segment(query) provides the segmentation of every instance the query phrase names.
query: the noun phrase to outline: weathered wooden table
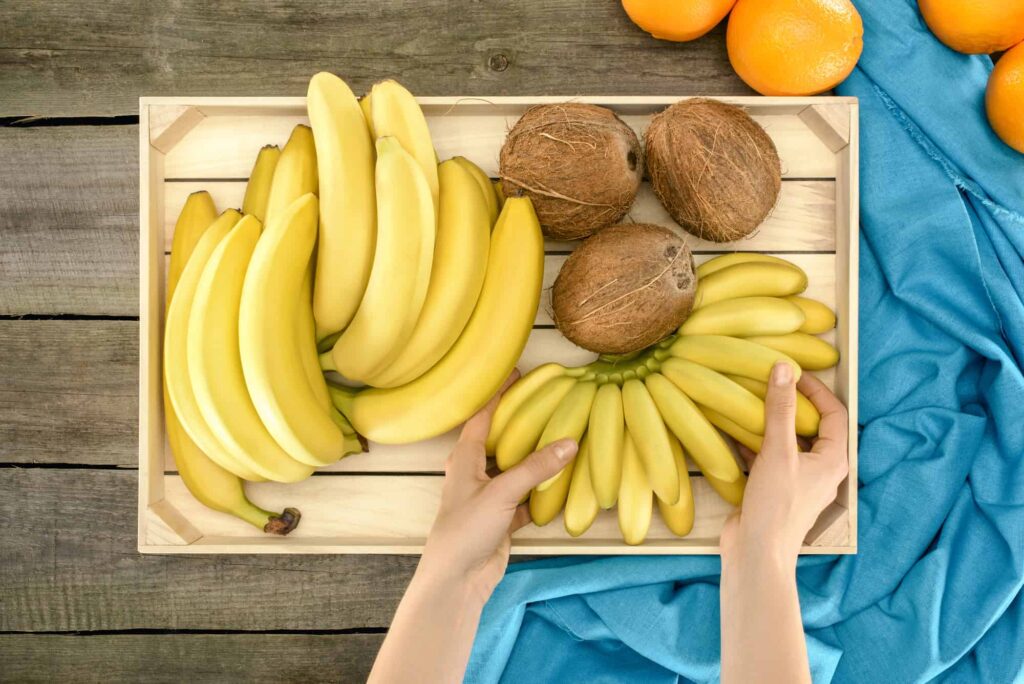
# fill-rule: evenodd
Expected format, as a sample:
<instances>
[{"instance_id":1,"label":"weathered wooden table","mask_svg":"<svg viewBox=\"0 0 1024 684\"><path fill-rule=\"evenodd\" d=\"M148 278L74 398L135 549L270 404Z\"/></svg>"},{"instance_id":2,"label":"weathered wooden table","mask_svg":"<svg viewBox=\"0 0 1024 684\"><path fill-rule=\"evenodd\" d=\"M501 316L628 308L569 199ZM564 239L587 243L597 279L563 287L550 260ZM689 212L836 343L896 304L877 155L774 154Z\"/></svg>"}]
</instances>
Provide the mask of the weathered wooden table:
<instances>
[{"instance_id":1,"label":"weathered wooden table","mask_svg":"<svg viewBox=\"0 0 1024 684\"><path fill-rule=\"evenodd\" d=\"M365 676L416 562L416 557L142 556L136 552L138 281L138 96L143 95L302 95L310 75L322 69L339 73L360 93L383 77L396 77L420 95L565 94L750 94L728 66L723 27L688 45L655 41L630 23L615 0L358 0L319 2L85 1L30 0L0 4L0 569L0 681L358 681Z\"/></svg>"}]
</instances>

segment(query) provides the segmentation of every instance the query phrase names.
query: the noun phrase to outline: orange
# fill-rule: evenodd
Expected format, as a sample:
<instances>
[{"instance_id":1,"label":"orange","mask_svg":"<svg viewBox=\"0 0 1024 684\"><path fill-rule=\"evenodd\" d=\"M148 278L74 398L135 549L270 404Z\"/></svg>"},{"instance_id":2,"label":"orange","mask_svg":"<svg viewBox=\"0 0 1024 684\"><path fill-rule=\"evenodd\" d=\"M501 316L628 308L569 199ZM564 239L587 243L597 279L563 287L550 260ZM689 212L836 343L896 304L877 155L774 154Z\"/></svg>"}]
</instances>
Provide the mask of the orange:
<instances>
[{"instance_id":1,"label":"orange","mask_svg":"<svg viewBox=\"0 0 1024 684\"><path fill-rule=\"evenodd\" d=\"M863 47L863 29L861 17L849 0L738 0L730 16L727 31L727 44L729 59L736 73L753 89L764 95L813 95L830 89L846 78L857 63Z\"/></svg>"},{"instance_id":2,"label":"orange","mask_svg":"<svg viewBox=\"0 0 1024 684\"><path fill-rule=\"evenodd\" d=\"M690 41L704 35L717 25L729 12L737 0L622 0L622 5L632 21L655 38L673 41Z\"/></svg>"},{"instance_id":3,"label":"orange","mask_svg":"<svg viewBox=\"0 0 1024 684\"><path fill-rule=\"evenodd\" d=\"M986 109L990 123L997 134L1006 144L1018 151L1024 153L1024 41L1001 56L989 78L986 93Z\"/></svg>"},{"instance_id":4,"label":"orange","mask_svg":"<svg viewBox=\"0 0 1024 684\"><path fill-rule=\"evenodd\" d=\"M990 53L1004 50L1024 40L1024 0L918 0L919 8L927 25L939 40L954 50L970 54Z\"/></svg>"}]
</instances>

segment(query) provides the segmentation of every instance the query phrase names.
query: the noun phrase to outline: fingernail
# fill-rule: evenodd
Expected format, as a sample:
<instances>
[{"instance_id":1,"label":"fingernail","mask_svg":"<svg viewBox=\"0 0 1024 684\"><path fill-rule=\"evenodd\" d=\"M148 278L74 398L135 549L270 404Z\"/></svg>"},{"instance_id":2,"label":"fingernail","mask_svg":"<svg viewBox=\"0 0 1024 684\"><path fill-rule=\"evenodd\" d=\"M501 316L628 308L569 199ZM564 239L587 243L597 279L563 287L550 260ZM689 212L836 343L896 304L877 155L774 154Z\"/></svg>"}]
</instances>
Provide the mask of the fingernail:
<instances>
[{"instance_id":1,"label":"fingernail","mask_svg":"<svg viewBox=\"0 0 1024 684\"><path fill-rule=\"evenodd\" d=\"M559 442L554 445L554 452L556 457L561 461L567 461L577 452L577 446L574 440L567 439Z\"/></svg>"},{"instance_id":2,"label":"fingernail","mask_svg":"<svg viewBox=\"0 0 1024 684\"><path fill-rule=\"evenodd\" d=\"M772 380L775 385L780 386L784 386L790 384L793 378L793 370L790 364L786 362L779 362L774 365L772 373Z\"/></svg>"}]
</instances>

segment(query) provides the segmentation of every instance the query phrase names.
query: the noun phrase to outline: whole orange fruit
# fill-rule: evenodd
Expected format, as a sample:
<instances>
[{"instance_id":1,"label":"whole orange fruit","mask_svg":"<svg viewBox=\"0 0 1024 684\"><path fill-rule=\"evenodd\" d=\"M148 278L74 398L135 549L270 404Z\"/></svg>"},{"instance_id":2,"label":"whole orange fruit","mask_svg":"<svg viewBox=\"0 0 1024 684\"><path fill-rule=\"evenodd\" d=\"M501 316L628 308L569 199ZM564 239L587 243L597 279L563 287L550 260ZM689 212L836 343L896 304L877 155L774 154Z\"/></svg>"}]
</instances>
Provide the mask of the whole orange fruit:
<instances>
[{"instance_id":1,"label":"whole orange fruit","mask_svg":"<svg viewBox=\"0 0 1024 684\"><path fill-rule=\"evenodd\" d=\"M632 21L655 38L673 41L690 41L704 35L717 25L729 12L737 0L622 0L623 7Z\"/></svg>"},{"instance_id":2,"label":"whole orange fruit","mask_svg":"<svg viewBox=\"0 0 1024 684\"><path fill-rule=\"evenodd\" d=\"M729 59L735 71L750 87L764 95L813 95L830 89L847 77L857 63L863 47L863 29L861 17L849 0L738 0L730 16L727 31L727 44Z\"/></svg>"},{"instance_id":3,"label":"whole orange fruit","mask_svg":"<svg viewBox=\"0 0 1024 684\"><path fill-rule=\"evenodd\" d=\"M939 40L954 50L970 54L990 53L1004 50L1024 40L1024 0L918 0L919 8L927 25Z\"/></svg>"},{"instance_id":4,"label":"whole orange fruit","mask_svg":"<svg viewBox=\"0 0 1024 684\"><path fill-rule=\"evenodd\" d=\"M1001 56L990 76L986 91L986 109L989 120L996 133L1007 145L1024 154L1024 41Z\"/></svg>"}]
</instances>

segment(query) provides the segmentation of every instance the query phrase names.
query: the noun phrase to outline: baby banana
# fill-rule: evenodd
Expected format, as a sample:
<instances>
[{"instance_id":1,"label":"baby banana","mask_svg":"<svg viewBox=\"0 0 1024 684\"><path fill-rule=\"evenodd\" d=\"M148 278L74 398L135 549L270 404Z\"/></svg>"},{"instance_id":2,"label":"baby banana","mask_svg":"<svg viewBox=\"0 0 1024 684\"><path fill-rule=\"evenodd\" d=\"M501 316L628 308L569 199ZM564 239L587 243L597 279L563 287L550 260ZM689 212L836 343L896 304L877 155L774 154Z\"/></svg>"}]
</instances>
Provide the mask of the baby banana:
<instances>
[{"instance_id":1,"label":"baby banana","mask_svg":"<svg viewBox=\"0 0 1024 684\"><path fill-rule=\"evenodd\" d=\"M760 263L767 263L793 267L797 267L792 262L772 255L752 252L736 252L726 254L710 259L697 267L696 272L698 279L707 277L718 271L738 264L755 262Z\"/></svg>"},{"instance_id":2,"label":"baby banana","mask_svg":"<svg viewBox=\"0 0 1024 684\"><path fill-rule=\"evenodd\" d=\"M265 221L267 204L275 170L282 151L275 145L267 145L260 149L248 180L242 206L242 214L254 216L261 224Z\"/></svg>"},{"instance_id":3,"label":"baby banana","mask_svg":"<svg viewBox=\"0 0 1024 684\"><path fill-rule=\"evenodd\" d=\"M189 374L197 403L205 420L220 443L250 469L266 479L281 482L294 482L307 478L313 469L291 458L267 432L248 394L239 353L239 307L245 272L260 235L261 225L254 216L245 216L220 242L207 263L198 284L189 320L187 348Z\"/></svg>"},{"instance_id":4,"label":"baby banana","mask_svg":"<svg viewBox=\"0 0 1024 684\"><path fill-rule=\"evenodd\" d=\"M374 184L374 147L363 111L349 87L339 77L327 72L320 72L311 78L307 92L307 108L316 149L320 203L320 219L313 304L317 340L323 339L346 328L356 313L370 277L376 241L376 202Z\"/></svg>"},{"instance_id":5,"label":"baby banana","mask_svg":"<svg viewBox=\"0 0 1024 684\"><path fill-rule=\"evenodd\" d=\"M792 332L787 334L755 336L748 338L753 342L769 347L788 355L807 370L822 370L836 365L839 360L839 354L837 349L820 338L801 332Z\"/></svg>"},{"instance_id":6,"label":"baby banana","mask_svg":"<svg viewBox=\"0 0 1024 684\"><path fill-rule=\"evenodd\" d=\"M674 504L667 504L659 498L657 503L661 516L669 529L678 536L687 536L692 529L694 521L694 503L688 471L682 447L678 440L674 436L670 436L670 442L679 475L680 499Z\"/></svg>"},{"instance_id":7,"label":"baby banana","mask_svg":"<svg viewBox=\"0 0 1024 684\"><path fill-rule=\"evenodd\" d=\"M711 408L701 405L699 408L708 420L717 428L731 437L739 443L745 446L755 453L759 453L761 449L763 441L763 436L750 432L725 416Z\"/></svg>"},{"instance_id":8,"label":"baby banana","mask_svg":"<svg viewBox=\"0 0 1024 684\"><path fill-rule=\"evenodd\" d=\"M784 299L772 297L746 297L717 302L694 311L678 330L681 335L720 335L746 337L757 335L779 335L796 331L804 323L805 317L800 307Z\"/></svg>"},{"instance_id":9,"label":"baby banana","mask_svg":"<svg viewBox=\"0 0 1024 684\"><path fill-rule=\"evenodd\" d=\"M580 443L579 451L576 457L570 485L565 505L564 524L566 530L572 537L578 537L588 529L596 518L600 509L592 486L591 457L589 438L585 435Z\"/></svg>"},{"instance_id":10,"label":"baby banana","mask_svg":"<svg viewBox=\"0 0 1024 684\"><path fill-rule=\"evenodd\" d=\"M654 373L645 380L646 385L668 427L685 446L689 454L705 475L726 482L731 482L742 476L742 472L738 466L731 450L722 437L687 395L663 375Z\"/></svg>"},{"instance_id":11,"label":"baby banana","mask_svg":"<svg viewBox=\"0 0 1024 684\"><path fill-rule=\"evenodd\" d=\"M805 315L805 321L798 331L814 335L823 333L835 327L836 323L836 317L834 312L822 302L809 298L796 295L785 298L789 301L799 306Z\"/></svg>"},{"instance_id":12,"label":"baby banana","mask_svg":"<svg viewBox=\"0 0 1024 684\"><path fill-rule=\"evenodd\" d=\"M630 545L637 545L643 542L649 530L653 507L652 488L636 445L628 429L624 439L622 476L618 498L618 520L621 533L625 542ZM678 474L674 474L677 491L679 481Z\"/></svg>"},{"instance_id":13,"label":"baby banana","mask_svg":"<svg viewBox=\"0 0 1024 684\"><path fill-rule=\"evenodd\" d=\"M539 526L543 526L551 522L565 506L574 470L575 459L560 471L553 484L542 492L535 488L530 494L528 506L532 521Z\"/></svg>"},{"instance_id":14,"label":"baby banana","mask_svg":"<svg viewBox=\"0 0 1024 684\"><path fill-rule=\"evenodd\" d=\"M667 429L655 403L642 380L632 379L623 383L622 394L625 424L643 464L650 486L658 497L670 504L677 502L679 497L679 479L672 453Z\"/></svg>"},{"instance_id":15,"label":"baby banana","mask_svg":"<svg viewBox=\"0 0 1024 684\"><path fill-rule=\"evenodd\" d=\"M315 245L319 202L314 194L308 193L296 200L275 218L273 214L252 255L242 288L239 312L239 342L242 367L247 388L261 420L278 444L294 459L313 467L331 464L346 455L350 447L344 435L317 398L304 369L298 341L296 308L301 302L301 289Z\"/></svg>"},{"instance_id":16,"label":"baby banana","mask_svg":"<svg viewBox=\"0 0 1024 684\"><path fill-rule=\"evenodd\" d=\"M746 262L718 270L709 275L699 279L696 291L694 308L698 309L724 300L755 296L788 296L804 291L808 283L807 274L801 269L793 265L785 265L763 262Z\"/></svg>"},{"instance_id":17,"label":"baby banana","mask_svg":"<svg viewBox=\"0 0 1024 684\"><path fill-rule=\"evenodd\" d=\"M393 80L386 80L376 83L371 89L369 107L371 111L372 127L376 138L387 137L395 137L401 145L415 160L422 170L430 192L436 212L438 206L439 186L437 171L437 157L433 147L428 126L422 111L412 94L405 88Z\"/></svg>"},{"instance_id":18,"label":"baby banana","mask_svg":"<svg viewBox=\"0 0 1024 684\"><path fill-rule=\"evenodd\" d=\"M377 244L369 280L358 309L351 323L335 344L331 353L336 370L350 380L373 384L374 379L401 351L411 335L422 310L429 284L434 252L435 216L429 188L414 159L394 137L382 137L377 140L376 182L377 204Z\"/></svg>"},{"instance_id":19,"label":"baby banana","mask_svg":"<svg viewBox=\"0 0 1024 684\"><path fill-rule=\"evenodd\" d=\"M491 221L488 217L488 208L471 173L453 159L439 165L440 208L432 268L425 303L410 338L390 365L372 378L372 385L379 387L394 387L414 380L438 362L456 341L471 316L483 284L489 247Z\"/></svg>"},{"instance_id":20,"label":"baby banana","mask_svg":"<svg viewBox=\"0 0 1024 684\"><path fill-rule=\"evenodd\" d=\"M489 177L484 173L482 169L467 158L458 156L453 159L472 175L479 187L486 203L490 219L491 227L496 221L499 209L497 197Z\"/></svg>"},{"instance_id":21,"label":"baby banana","mask_svg":"<svg viewBox=\"0 0 1024 684\"><path fill-rule=\"evenodd\" d=\"M305 194L318 192L318 161L311 129L304 125L297 125L293 130L277 161L266 203L264 229L269 229L274 221L295 200Z\"/></svg>"},{"instance_id":22,"label":"baby banana","mask_svg":"<svg viewBox=\"0 0 1024 684\"><path fill-rule=\"evenodd\" d=\"M332 390L332 399L358 432L370 440L385 443L407 443L430 438L446 432L464 421L488 402L512 371L524 348L531 331L542 291L544 264L544 244L539 222L528 198L510 198L506 202L492 235L484 284L472 316L455 345L434 367L412 382L394 389L372 389L355 392L344 390Z\"/></svg>"},{"instance_id":23,"label":"baby banana","mask_svg":"<svg viewBox=\"0 0 1024 684\"><path fill-rule=\"evenodd\" d=\"M199 239L216 218L217 214L212 197L206 190L192 193L187 198L176 223L172 243L171 257L167 275L166 292L166 300L168 304L176 287L182 271Z\"/></svg>"},{"instance_id":24,"label":"baby banana","mask_svg":"<svg viewBox=\"0 0 1024 684\"><path fill-rule=\"evenodd\" d=\"M671 358L662 363L661 373L670 380L695 402L712 408L752 432L763 435L765 427L765 408L762 400L742 386L734 382L724 375L698 364L683 359Z\"/></svg>"},{"instance_id":25,"label":"baby banana","mask_svg":"<svg viewBox=\"0 0 1024 684\"><path fill-rule=\"evenodd\" d=\"M556 363L547 363L535 368L520 378L505 391L501 398L492 418L490 430L486 443L486 450L488 454L494 454L499 438L513 417L533 396L537 391L551 380L567 374L567 369Z\"/></svg>"},{"instance_id":26,"label":"baby banana","mask_svg":"<svg viewBox=\"0 0 1024 684\"><path fill-rule=\"evenodd\" d=\"M570 438L578 442L587 428L593 402L597 389L597 383L592 382L578 382L565 396L549 419L535 447L538 450L560 439ZM558 474L541 483L535 488L539 491L543 491L553 484Z\"/></svg>"},{"instance_id":27,"label":"baby banana","mask_svg":"<svg viewBox=\"0 0 1024 684\"><path fill-rule=\"evenodd\" d=\"M813 403L801 393L797 391L795 428L798 435L809 437L817 435L820 421L820 415ZM730 375L729 378L763 400L767 395L767 384L759 381L737 376Z\"/></svg>"},{"instance_id":28,"label":"baby banana","mask_svg":"<svg viewBox=\"0 0 1024 684\"><path fill-rule=\"evenodd\" d=\"M496 462L500 470L506 470L517 464L535 449L553 415L566 397L577 384L576 378L561 376L549 381L531 396L529 402L521 407L510 419L507 426L502 432L496 447Z\"/></svg>"},{"instance_id":29,"label":"baby banana","mask_svg":"<svg viewBox=\"0 0 1024 684\"><path fill-rule=\"evenodd\" d=\"M607 383L598 387L591 411L588 429L588 437L591 465L589 469L594 492L601 508L609 509L616 504L620 484L622 465L622 449L625 427L622 394L618 385Z\"/></svg>"},{"instance_id":30,"label":"baby banana","mask_svg":"<svg viewBox=\"0 0 1024 684\"><path fill-rule=\"evenodd\" d=\"M743 376L766 382L775 363L782 361L788 362L792 366L796 379L800 379L801 367L792 359L780 352L745 339L720 335L686 335L678 338L669 349L670 354L675 357L691 361L716 371Z\"/></svg>"}]
</instances>

